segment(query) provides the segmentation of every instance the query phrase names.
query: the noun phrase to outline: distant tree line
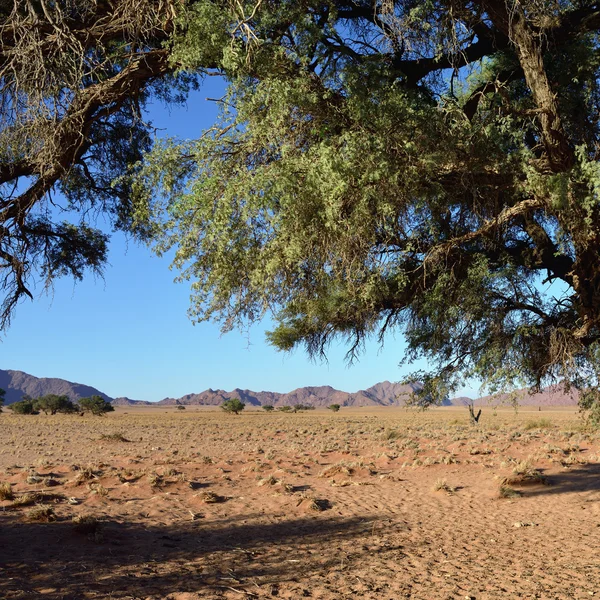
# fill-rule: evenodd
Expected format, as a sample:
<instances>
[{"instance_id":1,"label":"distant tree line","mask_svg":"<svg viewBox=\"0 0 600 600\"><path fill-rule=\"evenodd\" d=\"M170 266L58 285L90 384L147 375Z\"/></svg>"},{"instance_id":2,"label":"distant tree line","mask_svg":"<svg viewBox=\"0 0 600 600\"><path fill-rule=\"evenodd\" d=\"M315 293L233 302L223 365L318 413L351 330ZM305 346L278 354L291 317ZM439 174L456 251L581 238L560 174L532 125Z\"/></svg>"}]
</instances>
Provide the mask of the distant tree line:
<instances>
[{"instance_id":1,"label":"distant tree line","mask_svg":"<svg viewBox=\"0 0 600 600\"><path fill-rule=\"evenodd\" d=\"M7 407L15 414L28 415L38 414L41 412L52 415L59 414L83 414L88 413L94 415L102 415L108 412L114 411L112 404L100 396L96 395L89 397L81 398L76 402L72 401L68 396L64 395L49 394L36 398L31 398L25 395L22 400L11 404ZM4 390L0 390L0 407L4 400Z\"/></svg>"}]
</instances>

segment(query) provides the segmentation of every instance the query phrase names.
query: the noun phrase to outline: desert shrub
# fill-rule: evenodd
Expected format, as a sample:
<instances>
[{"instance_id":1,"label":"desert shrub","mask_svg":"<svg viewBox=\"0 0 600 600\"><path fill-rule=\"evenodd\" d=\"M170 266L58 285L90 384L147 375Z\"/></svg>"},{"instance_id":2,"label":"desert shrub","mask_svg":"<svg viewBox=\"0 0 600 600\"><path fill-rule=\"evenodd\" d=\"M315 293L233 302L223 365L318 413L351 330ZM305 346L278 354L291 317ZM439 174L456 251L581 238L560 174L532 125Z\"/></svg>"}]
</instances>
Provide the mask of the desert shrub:
<instances>
[{"instance_id":1,"label":"desert shrub","mask_svg":"<svg viewBox=\"0 0 600 600\"><path fill-rule=\"evenodd\" d=\"M292 412L292 410L293 410L291 406L281 406L277 408L278 411L283 412Z\"/></svg>"},{"instance_id":2,"label":"desert shrub","mask_svg":"<svg viewBox=\"0 0 600 600\"><path fill-rule=\"evenodd\" d=\"M181 411L182 410L186 410L186 407L183 405L177 405L177 410Z\"/></svg>"},{"instance_id":3,"label":"desert shrub","mask_svg":"<svg viewBox=\"0 0 600 600\"><path fill-rule=\"evenodd\" d=\"M225 412L234 414L238 414L242 412L245 408L245 404L238 399L234 398L230 399L224 401L221 407Z\"/></svg>"},{"instance_id":4,"label":"desert shrub","mask_svg":"<svg viewBox=\"0 0 600 600\"><path fill-rule=\"evenodd\" d=\"M271 405L265 405L261 408L266 412L272 412L274 409L275 408Z\"/></svg>"},{"instance_id":5,"label":"desert shrub","mask_svg":"<svg viewBox=\"0 0 600 600\"><path fill-rule=\"evenodd\" d=\"M95 395L93 396L79 399L78 404L82 412L88 412L94 415L100 416L108 412L114 411L114 408L111 403L105 400L101 396Z\"/></svg>"},{"instance_id":6,"label":"desert shrub","mask_svg":"<svg viewBox=\"0 0 600 600\"><path fill-rule=\"evenodd\" d=\"M9 405L9 409L15 414L28 415L38 414L31 399L24 399Z\"/></svg>"},{"instance_id":7,"label":"desert shrub","mask_svg":"<svg viewBox=\"0 0 600 600\"><path fill-rule=\"evenodd\" d=\"M4 403L5 397L5 390L1 388L0 389L0 414L2 411L2 407Z\"/></svg>"},{"instance_id":8,"label":"desert shrub","mask_svg":"<svg viewBox=\"0 0 600 600\"><path fill-rule=\"evenodd\" d=\"M76 405L70 400L68 396L64 395L48 394L48 395L37 398L33 400L33 405L35 410L44 412L46 414L54 415L58 413L71 414L78 410Z\"/></svg>"},{"instance_id":9,"label":"desert shrub","mask_svg":"<svg viewBox=\"0 0 600 600\"><path fill-rule=\"evenodd\" d=\"M341 406L338 404L332 404L328 406L328 409L334 412L338 412L340 410Z\"/></svg>"}]
</instances>

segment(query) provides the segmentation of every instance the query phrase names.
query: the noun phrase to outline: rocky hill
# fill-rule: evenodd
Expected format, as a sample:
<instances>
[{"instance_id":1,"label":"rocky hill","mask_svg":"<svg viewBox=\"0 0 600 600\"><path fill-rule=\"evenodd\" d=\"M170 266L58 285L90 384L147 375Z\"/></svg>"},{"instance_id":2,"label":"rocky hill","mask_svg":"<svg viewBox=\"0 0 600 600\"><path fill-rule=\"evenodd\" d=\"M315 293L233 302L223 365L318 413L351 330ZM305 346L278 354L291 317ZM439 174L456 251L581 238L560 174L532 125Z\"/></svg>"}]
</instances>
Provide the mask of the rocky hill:
<instances>
[{"instance_id":1,"label":"rocky hill","mask_svg":"<svg viewBox=\"0 0 600 600\"><path fill-rule=\"evenodd\" d=\"M5 370L0 370L0 388L6 390L5 403L8 404L21 400L25 394L33 398L49 394L66 395L72 400L76 400L82 397L86 397L94 395L98 395L109 401L113 400L110 397L93 387L56 378L38 378L21 371Z\"/></svg>"}]
</instances>

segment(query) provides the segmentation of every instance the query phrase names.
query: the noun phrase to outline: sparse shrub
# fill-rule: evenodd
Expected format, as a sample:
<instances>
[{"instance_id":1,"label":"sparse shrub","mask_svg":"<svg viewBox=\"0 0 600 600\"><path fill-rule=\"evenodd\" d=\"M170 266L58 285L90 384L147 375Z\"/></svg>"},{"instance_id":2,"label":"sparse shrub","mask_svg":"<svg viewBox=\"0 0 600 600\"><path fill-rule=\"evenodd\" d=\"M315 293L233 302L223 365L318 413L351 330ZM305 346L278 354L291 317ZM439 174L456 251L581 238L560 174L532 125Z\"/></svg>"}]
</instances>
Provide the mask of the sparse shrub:
<instances>
[{"instance_id":1,"label":"sparse shrub","mask_svg":"<svg viewBox=\"0 0 600 600\"><path fill-rule=\"evenodd\" d=\"M328 409L332 411L333 412L337 412L340 410L341 406L338 404L332 404L328 406Z\"/></svg>"},{"instance_id":2,"label":"sparse shrub","mask_svg":"<svg viewBox=\"0 0 600 600\"><path fill-rule=\"evenodd\" d=\"M25 398L20 401L10 404L8 407L13 413L23 415L33 415L38 413L35 409L33 401L30 399Z\"/></svg>"},{"instance_id":3,"label":"sparse shrub","mask_svg":"<svg viewBox=\"0 0 600 600\"><path fill-rule=\"evenodd\" d=\"M1 388L0 389L0 414L2 411L2 407L4 403L5 397L5 390Z\"/></svg>"},{"instance_id":4,"label":"sparse shrub","mask_svg":"<svg viewBox=\"0 0 600 600\"><path fill-rule=\"evenodd\" d=\"M274 407L271 405L265 405L261 408L266 412L270 412L274 411Z\"/></svg>"},{"instance_id":5,"label":"sparse shrub","mask_svg":"<svg viewBox=\"0 0 600 600\"><path fill-rule=\"evenodd\" d=\"M182 411L182 410L186 410L186 406L182 405L177 405L177 410Z\"/></svg>"},{"instance_id":6,"label":"sparse shrub","mask_svg":"<svg viewBox=\"0 0 600 600\"><path fill-rule=\"evenodd\" d=\"M290 406L286 406L288 405L284 406L277 407L277 410L281 412L292 412L293 408Z\"/></svg>"},{"instance_id":7,"label":"sparse shrub","mask_svg":"<svg viewBox=\"0 0 600 600\"><path fill-rule=\"evenodd\" d=\"M93 396L79 399L78 404L82 412L88 412L93 415L100 416L105 414L105 413L114 411L112 404L100 396L96 395Z\"/></svg>"},{"instance_id":8,"label":"sparse shrub","mask_svg":"<svg viewBox=\"0 0 600 600\"><path fill-rule=\"evenodd\" d=\"M240 414L245 408L245 404L238 399L234 398L223 401L221 407L225 412L235 414Z\"/></svg>"}]
</instances>

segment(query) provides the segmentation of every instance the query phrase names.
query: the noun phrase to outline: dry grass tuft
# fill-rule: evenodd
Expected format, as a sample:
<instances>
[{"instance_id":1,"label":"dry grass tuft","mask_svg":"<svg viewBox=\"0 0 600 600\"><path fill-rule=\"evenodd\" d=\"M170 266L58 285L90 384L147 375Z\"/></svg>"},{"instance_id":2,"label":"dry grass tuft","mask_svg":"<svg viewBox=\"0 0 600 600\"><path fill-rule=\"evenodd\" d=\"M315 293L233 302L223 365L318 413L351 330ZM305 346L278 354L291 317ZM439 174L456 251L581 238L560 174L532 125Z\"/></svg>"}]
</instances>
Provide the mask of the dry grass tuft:
<instances>
[{"instance_id":1,"label":"dry grass tuft","mask_svg":"<svg viewBox=\"0 0 600 600\"><path fill-rule=\"evenodd\" d=\"M38 522L40 523L45 522L45 523L56 520L56 515L53 508L50 506L41 504L28 511L24 517L26 521L31 522Z\"/></svg>"},{"instance_id":2,"label":"dry grass tuft","mask_svg":"<svg viewBox=\"0 0 600 600\"><path fill-rule=\"evenodd\" d=\"M199 498L205 503L222 503L226 501L227 497L223 496L211 491L207 491L199 495Z\"/></svg>"},{"instance_id":3,"label":"dry grass tuft","mask_svg":"<svg viewBox=\"0 0 600 600\"><path fill-rule=\"evenodd\" d=\"M449 494L453 494L457 489L457 487L450 486L445 479L438 479L434 485L433 490L437 492L439 491L443 491Z\"/></svg>"},{"instance_id":4,"label":"dry grass tuft","mask_svg":"<svg viewBox=\"0 0 600 600\"><path fill-rule=\"evenodd\" d=\"M15 496L10 483L6 482L2 482L4 483L0 483L0 500L6 500L10 501L13 500Z\"/></svg>"}]
</instances>

